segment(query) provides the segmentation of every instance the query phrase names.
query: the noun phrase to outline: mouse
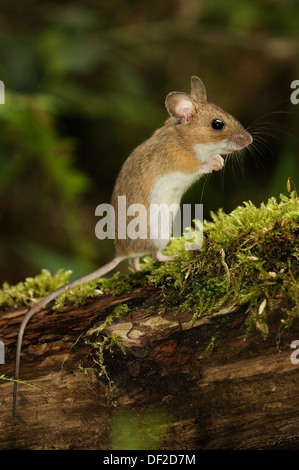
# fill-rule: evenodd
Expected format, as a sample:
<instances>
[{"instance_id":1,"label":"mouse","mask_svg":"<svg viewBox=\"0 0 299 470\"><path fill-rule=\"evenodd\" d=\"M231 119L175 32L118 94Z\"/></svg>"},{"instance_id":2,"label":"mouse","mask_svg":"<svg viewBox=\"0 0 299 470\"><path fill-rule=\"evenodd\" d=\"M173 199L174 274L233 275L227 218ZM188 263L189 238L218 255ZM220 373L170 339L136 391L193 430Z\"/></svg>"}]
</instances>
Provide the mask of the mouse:
<instances>
[{"instance_id":1,"label":"mouse","mask_svg":"<svg viewBox=\"0 0 299 470\"><path fill-rule=\"evenodd\" d=\"M156 204L179 204L183 195L189 187L203 175L221 170L225 164L222 156L239 150L251 144L254 139L234 117L216 105L208 101L205 87L201 79L196 76L191 76L191 93L173 91L166 95L165 106L169 116L162 127L158 129L145 141L135 148L125 161L115 182L111 203L115 210L115 220L120 220L127 226L130 218L127 214L118 210L118 197L126 196L127 205L142 204L145 209L140 216L146 218L151 205ZM18 334L15 362L15 377L13 399L13 416L15 416L22 341L27 324L33 315L67 290L107 274L125 260L136 270L140 270L140 258L146 255L151 255L153 260L161 262L173 261L174 257L161 253L171 239L171 223L169 227L169 237L160 236L159 227L152 227L149 222L144 238L124 237L116 228L114 241L115 257L109 262L93 272L70 282L59 288L41 300L26 313L21 323ZM151 237L149 231L156 228L157 237Z\"/></svg>"}]
</instances>

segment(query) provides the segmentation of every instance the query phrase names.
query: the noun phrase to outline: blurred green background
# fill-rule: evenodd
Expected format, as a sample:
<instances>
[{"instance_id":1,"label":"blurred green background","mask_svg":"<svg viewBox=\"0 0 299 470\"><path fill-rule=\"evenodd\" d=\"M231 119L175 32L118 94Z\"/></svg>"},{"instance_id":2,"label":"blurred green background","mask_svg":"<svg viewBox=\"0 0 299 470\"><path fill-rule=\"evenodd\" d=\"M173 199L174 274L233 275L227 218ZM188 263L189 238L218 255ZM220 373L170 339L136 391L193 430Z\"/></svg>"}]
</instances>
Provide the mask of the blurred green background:
<instances>
[{"instance_id":1,"label":"blurred green background","mask_svg":"<svg viewBox=\"0 0 299 470\"><path fill-rule=\"evenodd\" d=\"M299 108L290 102L290 83L299 77L299 33L298 0L234 0L227 2L216 0L172 0L130 1L126 0L46 1L15 2L0 0L0 79L6 84L5 105L0 105L0 220L1 226L0 281L16 282L47 268L53 272L60 268L72 269L76 278L100 266L113 257L113 242L96 240L94 231L96 223L95 209L98 204L109 202L115 180L122 164L131 151L167 119L164 100L167 93L176 90L190 92L190 75L198 75L206 85L209 99L237 117L245 127L249 126L255 137L255 144L251 152L245 152L241 161L229 162L225 170L200 181L184 196L184 202L204 203L204 217L209 218L210 211L222 207L229 212L248 198L256 204L286 192L286 180L290 175L299 188L298 130Z\"/></svg>"}]
</instances>

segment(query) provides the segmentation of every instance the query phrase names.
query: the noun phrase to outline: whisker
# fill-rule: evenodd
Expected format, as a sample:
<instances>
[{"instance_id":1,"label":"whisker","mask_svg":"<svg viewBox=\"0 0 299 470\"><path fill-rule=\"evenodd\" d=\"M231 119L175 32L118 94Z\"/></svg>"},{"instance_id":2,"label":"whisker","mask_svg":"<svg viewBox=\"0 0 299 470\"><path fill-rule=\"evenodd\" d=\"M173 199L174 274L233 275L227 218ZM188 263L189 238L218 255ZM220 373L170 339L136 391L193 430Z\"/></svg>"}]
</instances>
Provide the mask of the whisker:
<instances>
[{"instance_id":1,"label":"whisker","mask_svg":"<svg viewBox=\"0 0 299 470\"><path fill-rule=\"evenodd\" d=\"M209 174L205 175L205 176L202 188L200 199L200 203L202 204L203 202L203 198L204 192L206 188L206 184L207 185L209 180L211 176L211 174Z\"/></svg>"},{"instance_id":2,"label":"whisker","mask_svg":"<svg viewBox=\"0 0 299 470\"><path fill-rule=\"evenodd\" d=\"M249 131L251 128L261 121L265 122L264 119L270 117L270 116L274 116L280 114L290 114L290 111L280 110L276 110L278 111L274 111L270 112L258 117L253 121L252 121L246 129ZM271 122L270 124L272 124Z\"/></svg>"},{"instance_id":3,"label":"whisker","mask_svg":"<svg viewBox=\"0 0 299 470\"><path fill-rule=\"evenodd\" d=\"M234 144L232 143L228 144L224 152L225 165L220 175L220 184L221 192L224 193L225 189L225 182L227 178L227 173L232 174L233 178L239 178L241 174L243 180L247 180L246 163L247 158L250 157L260 172L267 173L267 165L266 163L269 158L273 159L278 157L278 147L277 142L282 144L282 136L287 136L297 141L299 140L299 136L291 134L289 127L285 128L281 123L276 123L278 117L291 115L290 111L280 110L274 110L258 117L248 125L246 129L253 137L253 141L249 146L237 151L233 150ZM203 201L205 191L210 181L211 173L204 178L200 200ZM283 124L288 125L287 120L284 118Z\"/></svg>"}]
</instances>

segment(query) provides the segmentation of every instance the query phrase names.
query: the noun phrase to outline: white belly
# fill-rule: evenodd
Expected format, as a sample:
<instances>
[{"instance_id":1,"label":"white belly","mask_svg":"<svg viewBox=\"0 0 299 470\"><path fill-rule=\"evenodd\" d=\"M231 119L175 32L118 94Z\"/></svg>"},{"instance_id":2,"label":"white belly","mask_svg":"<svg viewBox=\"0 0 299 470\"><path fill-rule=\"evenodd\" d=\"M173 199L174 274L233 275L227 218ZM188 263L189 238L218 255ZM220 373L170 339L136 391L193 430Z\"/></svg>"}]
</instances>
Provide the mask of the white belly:
<instances>
[{"instance_id":1,"label":"white belly","mask_svg":"<svg viewBox=\"0 0 299 470\"><path fill-rule=\"evenodd\" d=\"M162 250L168 243L171 237L172 229L172 223L179 209L179 205L183 195L186 191L201 175L200 171L192 174L187 174L179 172L173 172L158 179L155 183L150 194L150 204L155 205L165 205L172 209L171 212L167 230L167 224L163 227L161 224L161 219L165 220L169 216L165 207L160 212L161 216L159 220L157 217L149 217L151 230L158 235L153 240L158 250Z\"/></svg>"}]
</instances>

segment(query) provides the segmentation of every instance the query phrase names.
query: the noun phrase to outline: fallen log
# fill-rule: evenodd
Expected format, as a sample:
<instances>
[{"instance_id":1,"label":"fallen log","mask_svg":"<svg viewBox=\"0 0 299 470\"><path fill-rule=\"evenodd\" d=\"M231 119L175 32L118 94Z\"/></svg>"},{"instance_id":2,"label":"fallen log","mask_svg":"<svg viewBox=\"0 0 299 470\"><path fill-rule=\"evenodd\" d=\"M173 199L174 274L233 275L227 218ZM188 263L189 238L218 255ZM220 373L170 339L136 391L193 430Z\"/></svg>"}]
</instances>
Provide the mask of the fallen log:
<instances>
[{"instance_id":1,"label":"fallen log","mask_svg":"<svg viewBox=\"0 0 299 470\"><path fill-rule=\"evenodd\" d=\"M16 286L5 285L0 294L0 339L5 345L5 364L0 364L1 449L133 449L154 450L245 449L299 449L298 363L299 351L299 265L298 196L293 194L278 201L272 198L257 209L250 201L237 208L229 216L221 212L213 216L213 223L205 223L202 250L184 250L184 239L171 241L169 254L179 254L173 262L156 264L145 258L141 272L122 277L118 274L107 280L98 280L76 292L70 289L59 303L40 312L31 319L25 332L20 373L21 380L41 389L20 383L16 416L11 417L13 384L7 380L13 377L16 340L19 326L26 310L11 306L27 304L47 294L66 282L65 274L60 272L52 278L47 271ZM81 301L81 306L68 306Z\"/></svg>"},{"instance_id":2,"label":"fallen log","mask_svg":"<svg viewBox=\"0 0 299 470\"><path fill-rule=\"evenodd\" d=\"M280 311L272 311L267 318L269 331L266 340L258 329L245 340L246 326L245 306L231 305L191 323L192 314L188 311L175 315L172 310L161 306L161 289L154 287L141 287L117 296L103 295L79 307L65 307L54 311L48 308L37 314L28 325L24 339L20 378L45 390L40 390L20 383L16 417L11 416L13 383L0 380L1 426L1 449L161 449L168 450L230 449L299 449L298 364L291 361L291 343L299 338L299 321L283 332L278 348L277 343L281 315ZM2 312L0 319L0 337L5 345L5 364L0 366L1 375L12 378L17 333L20 322L26 310L21 308ZM125 304L129 310L103 329L107 316ZM115 338L114 343L110 342L104 338Z\"/></svg>"}]
</instances>

